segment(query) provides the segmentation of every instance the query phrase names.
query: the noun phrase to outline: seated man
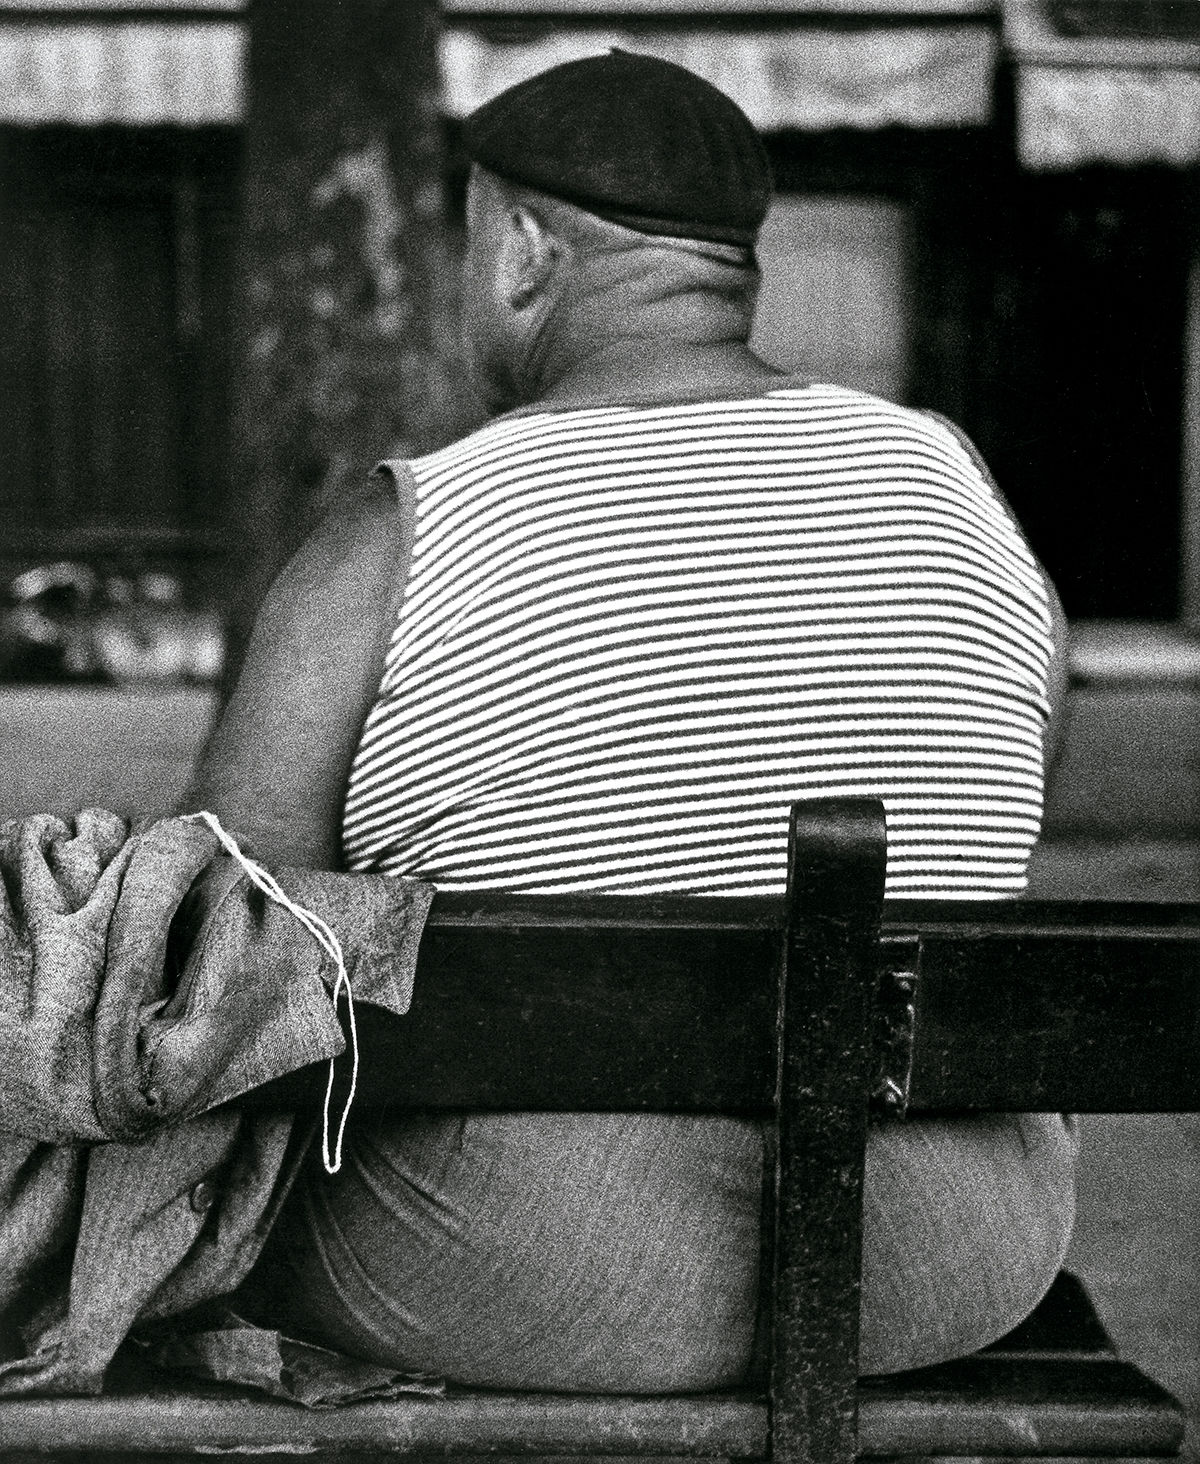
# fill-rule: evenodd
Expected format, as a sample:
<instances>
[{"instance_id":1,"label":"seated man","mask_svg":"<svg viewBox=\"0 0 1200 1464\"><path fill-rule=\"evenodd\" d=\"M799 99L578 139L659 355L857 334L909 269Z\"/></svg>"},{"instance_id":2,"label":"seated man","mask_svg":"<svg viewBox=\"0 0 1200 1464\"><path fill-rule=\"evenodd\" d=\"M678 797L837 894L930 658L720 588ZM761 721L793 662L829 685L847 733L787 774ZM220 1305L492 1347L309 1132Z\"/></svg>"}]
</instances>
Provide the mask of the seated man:
<instances>
[{"instance_id":1,"label":"seated man","mask_svg":"<svg viewBox=\"0 0 1200 1464\"><path fill-rule=\"evenodd\" d=\"M999 898L1019 892L1039 826L1054 655L1054 595L971 448L941 421L857 392L781 375L747 347L758 278L753 245L770 197L766 158L748 119L721 93L677 66L617 52L551 70L495 99L472 117L465 325L470 363L495 418L465 440L410 463L390 463L319 528L268 594L238 687L203 765L194 795L270 861L420 875L447 889L765 894L783 891L788 805L809 794L879 794L889 817L888 889L893 895ZM736 1385L753 1371L764 1159L761 1127L736 1119L558 1114L352 1119L345 1169L331 1178L314 1166L292 1196L244 1299L263 1316L342 1350L473 1385L586 1391L673 1391ZM903 1369L970 1351L1004 1333L1035 1305L1057 1271L1071 1230L1074 1137L1058 1115L915 1122L872 1131L866 1183L863 1369Z\"/></svg>"}]
</instances>

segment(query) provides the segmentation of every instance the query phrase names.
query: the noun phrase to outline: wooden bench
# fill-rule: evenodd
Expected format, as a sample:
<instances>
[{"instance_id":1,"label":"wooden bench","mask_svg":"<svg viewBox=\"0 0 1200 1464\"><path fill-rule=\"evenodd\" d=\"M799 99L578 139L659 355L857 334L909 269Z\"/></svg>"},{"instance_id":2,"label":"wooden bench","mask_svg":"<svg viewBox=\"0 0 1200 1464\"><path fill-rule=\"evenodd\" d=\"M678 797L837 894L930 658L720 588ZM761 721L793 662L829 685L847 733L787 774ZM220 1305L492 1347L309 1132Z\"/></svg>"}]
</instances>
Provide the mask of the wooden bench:
<instances>
[{"instance_id":1,"label":"wooden bench","mask_svg":"<svg viewBox=\"0 0 1200 1464\"><path fill-rule=\"evenodd\" d=\"M778 1151L769 1292L773 1329L768 1391L667 1398L585 1397L464 1391L315 1413L227 1388L141 1380L99 1398L0 1402L0 1457L182 1455L224 1451L347 1459L383 1454L707 1456L846 1464L854 1457L1167 1458L1179 1452L1184 1424L1178 1403L1132 1365L1116 1358L1079 1282L1063 1275L1037 1313L1000 1344L962 1361L888 1378L856 1380L862 1169L869 1109L885 1122L932 1111L1196 1111L1200 1106L1200 907L882 902L885 838L881 805L871 800L826 800L796 805L787 900L439 895L423 944L413 1010L404 1020L363 1024L365 1082L358 1102L378 1108L721 1111L778 1118ZM256 1095L259 1105L313 1101L305 1073Z\"/></svg>"}]
</instances>

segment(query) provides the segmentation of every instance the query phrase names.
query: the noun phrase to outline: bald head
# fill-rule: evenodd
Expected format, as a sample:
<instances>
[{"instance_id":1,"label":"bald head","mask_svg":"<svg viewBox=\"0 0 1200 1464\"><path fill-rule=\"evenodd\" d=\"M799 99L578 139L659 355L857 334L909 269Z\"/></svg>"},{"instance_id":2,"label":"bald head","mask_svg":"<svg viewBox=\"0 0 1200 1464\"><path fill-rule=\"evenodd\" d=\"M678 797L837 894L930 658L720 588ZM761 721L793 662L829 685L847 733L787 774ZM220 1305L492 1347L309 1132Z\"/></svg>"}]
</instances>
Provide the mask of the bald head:
<instances>
[{"instance_id":1,"label":"bald head","mask_svg":"<svg viewBox=\"0 0 1200 1464\"><path fill-rule=\"evenodd\" d=\"M664 250L676 258L715 262L741 269L753 269L754 252L751 245L714 241L699 237L650 233L594 213L561 197L489 174L480 168L500 208L526 211L548 232L569 249L577 263L607 255Z\"/></svg>"}]
</instances>

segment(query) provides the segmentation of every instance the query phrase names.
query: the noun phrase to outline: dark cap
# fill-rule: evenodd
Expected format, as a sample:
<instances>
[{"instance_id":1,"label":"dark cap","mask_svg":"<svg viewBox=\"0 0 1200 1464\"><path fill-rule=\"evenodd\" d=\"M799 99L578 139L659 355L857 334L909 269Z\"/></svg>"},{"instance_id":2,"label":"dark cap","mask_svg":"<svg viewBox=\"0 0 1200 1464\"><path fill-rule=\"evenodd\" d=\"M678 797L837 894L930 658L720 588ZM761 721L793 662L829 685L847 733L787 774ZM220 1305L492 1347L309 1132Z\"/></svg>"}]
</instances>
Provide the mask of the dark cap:
<instances>
[{"instance_id":1,"label":"dark cap","mask_svg":"<svg viewBox=\"0 0 1200 1464\"><path fill-rule=\"evenodd\" d=\"M764 148L750 120L728 96L685 68L656 58L615 49L609 53L559 65L510 88L476 110L465 122L465 145L472 159L498 176L566 200L604 218L647 233L752 246L770 201L771 175Z\"/></svg>"}]
</instances>

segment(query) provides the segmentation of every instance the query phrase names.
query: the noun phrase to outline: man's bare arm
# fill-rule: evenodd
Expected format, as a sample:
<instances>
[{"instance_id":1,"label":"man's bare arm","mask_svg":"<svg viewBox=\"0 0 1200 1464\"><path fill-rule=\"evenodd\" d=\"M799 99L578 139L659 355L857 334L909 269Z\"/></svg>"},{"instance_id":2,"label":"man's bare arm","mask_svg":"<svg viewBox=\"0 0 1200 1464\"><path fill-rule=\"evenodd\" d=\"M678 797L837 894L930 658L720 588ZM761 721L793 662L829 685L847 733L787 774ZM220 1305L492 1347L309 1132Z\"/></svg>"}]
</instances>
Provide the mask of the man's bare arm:
<instances>
[{"instance_id":1,"label":"man's bare arm","mask_svg":"<svg viewBox=\"0 0 1200 1464\"><path fill-rule=\"evenodd\" d=\"M403 593L409 551L407 515L401 514L391 476L379 473L330 511L276 578L262 603L237 685L201 756L183 811L211 810L266 864L332 869L340 866L342 809L349 772L364 722L378 690L387 645Z\"/></svg>"},{"instance_id":2,"label":"man's bare arm","mask_svg":"<svg viewBox=\"0 0 1200 1464\"><path fill-rule=\"evenodd\" d=\"M1052 651L1047 680L1047 690L1050 712L1044 739L1044 764L1048 773L1055 760L1065 731L1068 682L1069 676L1069 626L1054 584L1042 569L1047 590L1051 623Z\"/></svg>"}]
</instances>

